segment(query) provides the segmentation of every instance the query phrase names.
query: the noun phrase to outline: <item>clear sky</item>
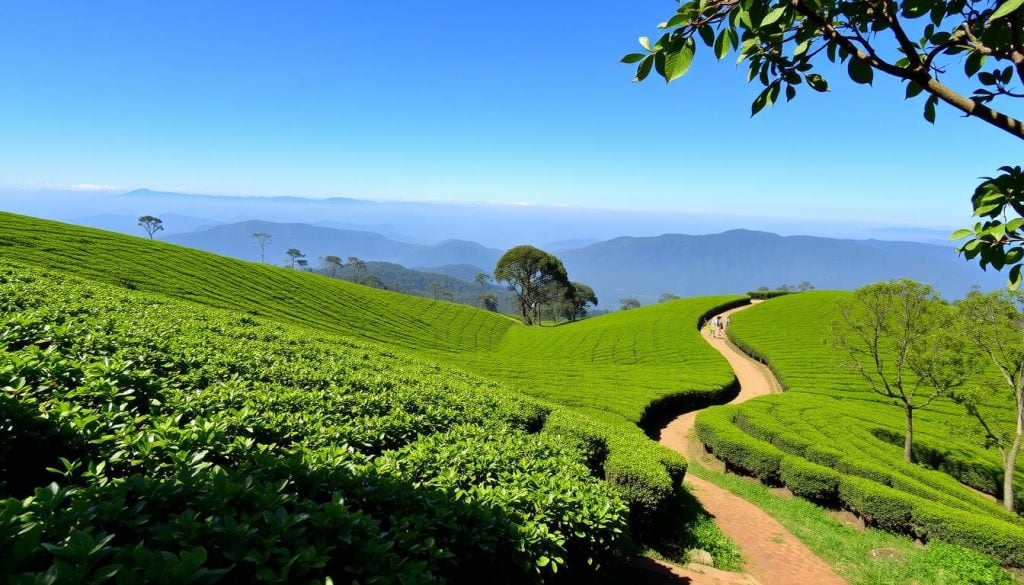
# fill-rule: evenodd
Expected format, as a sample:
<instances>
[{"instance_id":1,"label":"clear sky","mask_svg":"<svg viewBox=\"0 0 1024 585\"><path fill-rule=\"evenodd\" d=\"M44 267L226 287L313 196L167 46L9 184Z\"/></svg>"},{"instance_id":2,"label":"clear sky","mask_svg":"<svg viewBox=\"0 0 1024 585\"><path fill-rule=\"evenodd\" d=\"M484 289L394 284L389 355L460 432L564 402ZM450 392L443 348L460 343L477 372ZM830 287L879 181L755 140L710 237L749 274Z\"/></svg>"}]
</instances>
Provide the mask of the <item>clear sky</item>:
<instances>
[{"instance_id":1,"label":"clear sky","mask_svg":"<svg viewBox=\"0 0 1024 585\"><path fill-rule=\"evenodd\" d=\"M1003 164L1020 163L1020 143L941 105L937 126L923 122L920 102L904 103L900 85L877 78L873 90L831 75L832 93L821 95L807 92L752 119L748 107L758 90L731 58L717 64L705 50L689 76L669 86L656 79L631 84L632 70L616 61L675 9L672 0L448 1L358 1L18 0L0 5L0 187L63 187L87 185L223 194L297 195L440 201L497 201L752 214L770 216L883 220L908 225L958 225L969 220L969 196L978 179Z\"/></svg>"}]
</instances>

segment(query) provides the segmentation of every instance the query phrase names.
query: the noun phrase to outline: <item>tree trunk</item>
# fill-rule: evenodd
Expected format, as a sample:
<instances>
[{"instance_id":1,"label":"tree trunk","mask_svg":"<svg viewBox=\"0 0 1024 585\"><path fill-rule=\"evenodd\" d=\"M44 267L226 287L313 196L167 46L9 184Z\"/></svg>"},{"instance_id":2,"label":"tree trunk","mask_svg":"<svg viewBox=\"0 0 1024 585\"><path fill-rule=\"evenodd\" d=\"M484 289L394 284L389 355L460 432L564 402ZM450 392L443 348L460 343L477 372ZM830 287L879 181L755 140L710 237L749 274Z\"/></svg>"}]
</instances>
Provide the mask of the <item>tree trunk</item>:
<instances>
[{"instance_id":1,"label":"tree trunk","mask_svg":"<svg viewBox=\"0 0 1024 585\"><path fill-rule=\"evenodd\" d=\"M908 463L913 463L913 455L912 451L913 441L913 409L909 406L905 406L906 418L906 427L904 449L904 460Z\"/></svg>"},{"instance_id":2,"label":"tree trunk","mask_svg":"<svg viewBox=\"0 0 1024 585\"><path fill-rule=\"evenodd\" d=\"M1022 434L1024 434L1024 412L1018 410L1016 430L1013 443L1010 446L1006 453L1004 461L1004 467L1003 504L1004 508L1012 512L1015 512L1014 497L1014 489L1013 482L1018 456L1021 448L1022 438Z\"/></svg>"}]
</instances>

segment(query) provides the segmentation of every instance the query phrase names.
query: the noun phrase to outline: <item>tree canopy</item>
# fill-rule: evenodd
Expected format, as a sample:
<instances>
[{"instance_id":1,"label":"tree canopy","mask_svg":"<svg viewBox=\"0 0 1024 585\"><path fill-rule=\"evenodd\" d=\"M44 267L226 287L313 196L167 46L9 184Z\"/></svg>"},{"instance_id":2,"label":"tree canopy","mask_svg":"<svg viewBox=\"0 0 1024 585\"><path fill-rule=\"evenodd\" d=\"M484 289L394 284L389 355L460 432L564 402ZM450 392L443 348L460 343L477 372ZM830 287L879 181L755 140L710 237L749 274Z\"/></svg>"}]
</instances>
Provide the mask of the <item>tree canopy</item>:
<instances>
[{"instance_id":1,"label":"tree canopy","mask_svg":"<svg viewBox=\"0 0 1024 585\"><path fill-rule=\"evenodd\" d=\"M144 229L150 239L154 239L154 234L158 231L164 230L163 222L160 218L150 215L145 215L138 218L138 225Z\"/></svg>"},{"instance_id":2,"label":"tree canopy","mask_svg":"<svg viewBox=\"0 0 1024 585\"><path fill-rule=\"evenodd\" d=\"M515 296L524 322L528 325L532 324L540 303L543 302L552 285L558 285L567 289L571 286L564 266L558 258L544 251L530 245L521 245L510 249L498 260L494 273L495 281L506 283L509 289Z\"/></svg>"},{"instance_id":3,"label":"tree canopy","mask_svg":"<svg viewBox=\"0 0 1024 585\"><path fill-rule=\"evenodd\" d=\"M751 103L752 116L778 101L795 99L802 84L815 92L828 92L830 85L821 72L825 60L844 67L847 76L856 84L871 84L877 72L905 82L906 99L923 98L923 117L933 124L939 102L1023 140L1024 125L1009 113L1024 93L1016 84L1024 83L1024 0L691 0L681 2L674 15L658 26L666 31L655 41L640 37L643 52L627 54L622 61L636 65L636 81L642 81L654 71L668 82L686 75L701 44L706 45L720 60L735 52L739 63L746 63L748 80L756 80L763 88ZM1011 266L1010 283L1015 289L1022 281L1021 263L1024 253L1024 171L1018 166L1005 166L978 186L971 200L978 224L955 233L953 238L967 240L958 249L969 259L977 259L982 268Z\"/></svg>"}]
</instances>

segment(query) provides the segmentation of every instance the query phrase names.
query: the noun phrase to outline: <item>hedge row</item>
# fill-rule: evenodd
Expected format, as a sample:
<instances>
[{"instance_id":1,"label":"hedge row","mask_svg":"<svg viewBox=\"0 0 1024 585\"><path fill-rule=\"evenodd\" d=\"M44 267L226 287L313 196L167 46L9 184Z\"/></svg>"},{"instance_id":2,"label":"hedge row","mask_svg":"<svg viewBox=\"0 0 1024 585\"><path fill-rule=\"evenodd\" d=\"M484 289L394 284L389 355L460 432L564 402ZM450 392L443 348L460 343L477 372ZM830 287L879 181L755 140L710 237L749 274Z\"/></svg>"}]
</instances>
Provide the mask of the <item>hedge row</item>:
<instances>
[{"instance_id":1,"label":"hedge row","mask_svg":"<svg viewBox=\"0 0 1024 585\"><path fill-rule=\"evenodd\" d=\"M846 473L791 455L772 445L751 437L734 424L735 407L715 407L702 412L697 418L696 428L699 439L731 467L757 477L768 484L785 485L797 495L828 505L840 505L860 515L870 524L890 531L907 534L925 540L937 539L964 546L993 556L1005 565L1024 568L1024 526L973 513L928 500L869 479ZM828 461L829 450L822 450L823 461Z\"/></svg>"},{"instance_id":2,"label":"hedge row","mask_svg":"<svg viewBox=\"0 0 1024 585\"><path fill-rule=\"evenodd\" d=\"M800 291L776 290L770 290L768 291L755 291L747 292L746 295L752 299L765 300L795 293Z\"/></svg>"}]
</instances>

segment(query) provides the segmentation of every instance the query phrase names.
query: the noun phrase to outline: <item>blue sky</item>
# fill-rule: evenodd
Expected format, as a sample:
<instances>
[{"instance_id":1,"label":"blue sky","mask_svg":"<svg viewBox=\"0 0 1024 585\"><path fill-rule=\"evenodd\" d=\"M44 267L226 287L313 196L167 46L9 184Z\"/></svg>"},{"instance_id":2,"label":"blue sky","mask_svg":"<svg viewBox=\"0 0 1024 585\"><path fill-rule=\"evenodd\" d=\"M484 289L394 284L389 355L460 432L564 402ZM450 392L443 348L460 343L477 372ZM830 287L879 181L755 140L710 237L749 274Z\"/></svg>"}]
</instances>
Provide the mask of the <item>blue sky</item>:
<instances>
[{"instance_id":1,"label":"blue sky","mask_svg":"<svg viewBox=\"0 0 1024 585\"><path fill-rule=\"evenodd\" d=\"M716 212L782 217L855 219L907 225L954 226L969 221L969 196L978 179L1003 164L1019 163L1020 143L942 105L935 127L922 121L919 102L904 103L902 86L879 78L870 89L831 75L832 93L821 95L805 91L795 100L749 118L749 103L758 92L732 58L717 64L705 50L687 77L669 86L655 79L634 85L630 68L616 62L675 8L671 0L520 2L191 1L98 1L9 1L0 11L0 187L62 188L84 185L226 194L337 196L379 199L525 202L589 207Z\"/></svg>"}]
</instances>

